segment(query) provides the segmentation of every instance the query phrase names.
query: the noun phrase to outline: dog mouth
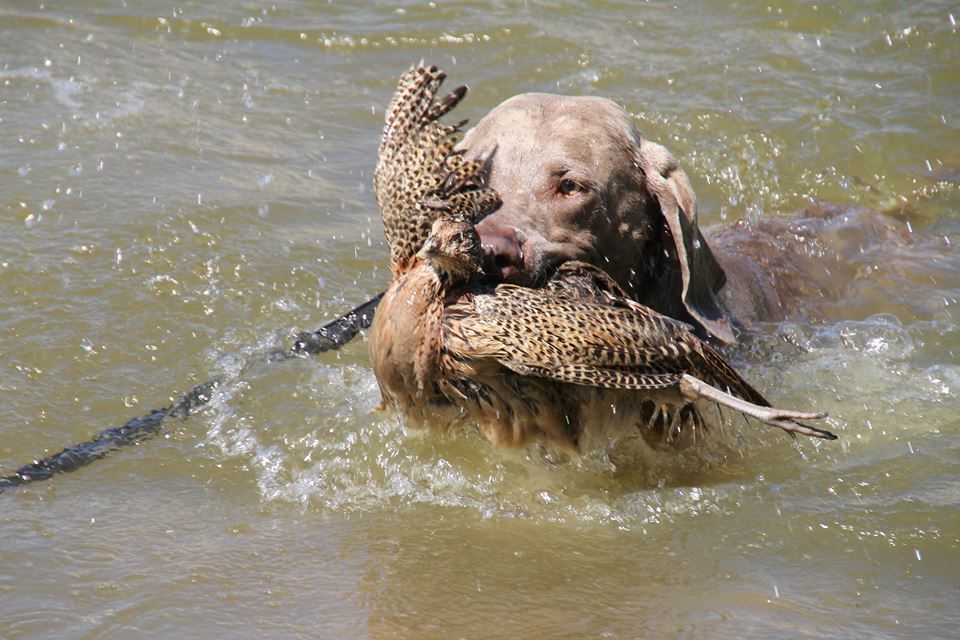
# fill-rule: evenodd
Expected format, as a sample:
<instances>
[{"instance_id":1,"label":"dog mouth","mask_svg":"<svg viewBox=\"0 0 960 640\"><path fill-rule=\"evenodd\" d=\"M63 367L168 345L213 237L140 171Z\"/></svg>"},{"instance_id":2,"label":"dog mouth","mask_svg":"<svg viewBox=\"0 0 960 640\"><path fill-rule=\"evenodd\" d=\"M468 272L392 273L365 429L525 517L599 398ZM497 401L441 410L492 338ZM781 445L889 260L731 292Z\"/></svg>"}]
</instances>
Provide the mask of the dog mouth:
<instances>
[{"instance_id":1,"label":"dog mouth","mask_svg":"<svg viewBox=\"0 0 960 640\"><path fill-rule=\"evenodd\" d=\"M492 248L484 244L483 272L487 275L487 280L498 283L504 283L521 284L523 279L523 272L522 263L518 265L515 258L497 252ZM520 252L518 258L523 260L523 253Z\"/></svg>"},{"instance_id":2,"label":"dog mouth","mask_svg":"<svg viewBox=\"0 0 960 640\"><path fill-rule=\"evenodd\" d=\"M481 281L488 285L509 284L527 287L538 288L550 280L561 265L572 260L581 260L590 261L589 256L579 254L567 245L554 243L543 243L526 237L518 231L505 239L496 235L486 238L481 234L481 246L483 251L482 266L484 275Z\"/></svg>"},{"instance_id":3,"label":"dog mouth","mask_svg":"<svg viewBox=\"0 0 960 640\"><path fill-rule=\"evenodd\" d=\"M483 258L482 266L488 282L499 283L526 284L529 279L530 266L530 253L527 249L524 236L513 227L499 226L487 234L483 228L479 228Z\"/></svg>"},{"instance_id":4,"label":"dog mouth","mask_svg":"<svg viewBox=\"0 0 960 640\"><path fill-rule=\"evenodd\" d=\"M552 276L563 261L556 262L530 257L531 253L521 252L521 264L491 252L484 255L483 269L485 276L481 279L484 283L492 285L501 284L510 284L527 287L538 288L544 285Z\"/></svg>"}]
</instances>

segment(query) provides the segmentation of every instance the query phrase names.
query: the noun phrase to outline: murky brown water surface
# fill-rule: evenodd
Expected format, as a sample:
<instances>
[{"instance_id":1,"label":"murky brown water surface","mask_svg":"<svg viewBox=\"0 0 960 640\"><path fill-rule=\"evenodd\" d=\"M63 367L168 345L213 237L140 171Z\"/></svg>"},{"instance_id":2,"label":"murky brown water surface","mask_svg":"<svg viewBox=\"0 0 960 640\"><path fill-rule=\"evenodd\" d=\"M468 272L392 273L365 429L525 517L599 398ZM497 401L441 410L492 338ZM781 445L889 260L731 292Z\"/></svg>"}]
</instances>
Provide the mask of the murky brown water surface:
<instances>
[{"instance_id":1,"label":"murky brown water surface","mask_svg":"<svg viewBox=\"0 0 960 640\"><path fill-rule=\"evenodd\" d=\"M949 3L739 4L400 2L378 8L335 2L102 2L5 2L0 11L0 469L6 471L145 412L219 371L231 380L205 412L82 471L0 495L0 638L250 637L363 638L957 637L960 596L960 118L960 11ZM514 92L537 90L610 96L630 110L644 134L671 147L691 174L705 223L775 218L818 198L887 210L909 240L857 255L854 293L826 308L826 321L767 325L735 359L743 371L783 405L823 407L841 440L820 445L741 424L697 452L653 454L630 442L613 459L554 466L533 455L494 451L474 434L435 440L405 429L375 410L379 396L362 341L318 358L242 367L249 353L288 343L294 331L314 328L381 289L387 281L387 253L369 184L382 114L398 74L423 56L473 87L460 115L474 119Z\"/></svg>"}]
</instances>

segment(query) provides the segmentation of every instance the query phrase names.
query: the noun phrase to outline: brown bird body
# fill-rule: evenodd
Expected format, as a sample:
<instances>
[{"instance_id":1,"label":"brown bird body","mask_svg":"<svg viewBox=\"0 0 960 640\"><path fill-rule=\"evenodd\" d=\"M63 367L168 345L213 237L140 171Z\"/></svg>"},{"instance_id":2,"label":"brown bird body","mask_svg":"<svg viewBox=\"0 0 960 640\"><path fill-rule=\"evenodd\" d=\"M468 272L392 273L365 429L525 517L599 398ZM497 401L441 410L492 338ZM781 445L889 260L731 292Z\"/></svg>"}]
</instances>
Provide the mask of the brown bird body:
<instances>
[{"instance_id":1,"label":"brown bird body","mask_svg":"<svg viewBox=\"0 0 960 640\"><path fill-rule=\"evenodd\" d=\"M497 194L483 187L478 162L465 163L453 150L452 135L458 127L441 127L435 120L459 101L465 90L459 89L437 104L433 100L443 76L434 68L417 68L405 74L389 111L374 182L392 252L394 280L381 301L369 334L370 357L385 400L413 422L444 431L467 413L477 421L486 437L496 445L522 446L535 441L573 454L613 444L637 425L660 425L669 439L686 425L703 425L694 402L705 398L790 432L832 439L833 434L798 423L824 414L775 409L716 352L682 324L632 301L606 273L590 264L565 263L541 289L505 285L491 287L478 283L483 252L473 223L500 204Z\"/></svg>"},{"instance_id":2,"label":"brown bird body","mask_svg":"<svg viewBox=\"0 0 960 640\"><path fill-rule=\"evenodd\" d=\"M419 269L433 272L446 291L435 359L435 387L440 395L465 408L480 424L483 432L496 445L522 446L534 440L559 449L577 453L611 445L636 426L662 419L667 423L667 437L673 437L685 425L703 425L695 401L705 400L723 405L791 433L831 439L833 434L801 424L797 420L821 418L824 414L775 409L711 347L693 334L689 327L628 299L606 273L591 265L577 262L565 263L542 290L504 284L492 289L472 285L465 279L479 267L479 254L462 250L480 243L470 222L442 217L436 223L424 254L430 262ZM460 291L454 300L448 294Z\"/></svg>"},{"instance_id":3,"label":"brown bird body","mask_svg":"<svg viewBox=\"0 0 960 640\"><path fill-rule=\"evenodd\" d=\"M369 351L385 400L389 399L399 413L416 423L449 424L460 412L437 389L440 325L448 287L434 269L428 269L417 255L429 236L433 222L442 215L459 214L472 222L501 206L498 193L483 187L480 178L482 166L478 161L465 161L455 149L456 134L465 121L445 126L438 120L458 104L468 90L461 85L439 101L435 98L446 75L436 67L419 65L406 72L399 80L398 87L387 110L374 175L374 187L391 253L392 283L379 304L369 336Z\"/></svg>"},{"instance_id":4,"label":"brown bird body","mask_svg":"<svg viewBox=\"0 0 960 640\"><path fill-rule=\"evenodd\" d=\"M385 400L390 402L398 412L418 424L425 424L444 431L462 412L449 400L449 390L444 383L446 375L441 365L442 345L442 323L445 306L464 292L475 276L479 274L480 243L476 235L445 238L441 227L438 234L432 235L418 255L424 257L441 243L447 249L461 242L471 242L472 246L458 246L451 251L476 254L476 258L457 264L443 264L443 256L436 256L437 262L426 262L417 257L415 265L395 279L382 298L369 335L369 349L375 372ZM472 223L460 221L471 229Z\"/></svg>"}]
</instances>

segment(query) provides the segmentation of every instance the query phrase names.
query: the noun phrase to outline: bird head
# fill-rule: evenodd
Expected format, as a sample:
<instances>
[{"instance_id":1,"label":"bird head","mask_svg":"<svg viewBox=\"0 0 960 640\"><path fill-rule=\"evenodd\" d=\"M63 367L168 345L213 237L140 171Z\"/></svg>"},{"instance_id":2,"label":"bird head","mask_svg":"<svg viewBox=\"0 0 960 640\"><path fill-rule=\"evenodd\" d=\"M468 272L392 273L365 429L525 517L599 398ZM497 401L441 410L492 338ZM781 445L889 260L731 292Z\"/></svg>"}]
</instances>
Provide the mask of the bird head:
<instances>
[{"instance_id":1,"label":"bird head","mask_svg":"<svg viewBox=\"0 0 960 640\"><path fill-rule=\"evenodd\" d=\"M451 216L441 216L433 224L430 234L417 255L420 259L429 263L439 272L449 274L454 281L465 282L475 275L483 275L481 264L483 255L480 238L472 222L461 217Z\"/></svg>"}]
</instances>

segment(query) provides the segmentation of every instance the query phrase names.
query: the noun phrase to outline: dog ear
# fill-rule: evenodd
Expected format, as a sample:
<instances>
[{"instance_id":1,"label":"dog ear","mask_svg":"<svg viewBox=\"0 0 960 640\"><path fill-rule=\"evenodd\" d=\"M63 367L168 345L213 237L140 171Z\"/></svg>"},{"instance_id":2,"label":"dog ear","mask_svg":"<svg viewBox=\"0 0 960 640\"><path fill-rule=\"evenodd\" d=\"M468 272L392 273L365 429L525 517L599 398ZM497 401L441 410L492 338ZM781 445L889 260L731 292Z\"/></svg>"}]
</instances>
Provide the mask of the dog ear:
<instances>
[{"instance_id":1,"label":"dog ear","mask_svg":"<svg viewBox=\"0 0 960 640\"><path fill-rule=\"evenodd\" d=\"M688 313L713 336L726 343L731 344L736 342L729 319L715 296L727 280L724 273L698 228L695 196L687 176L670 152L663 146L643 139L638 154L638 165L644 175L647 191L658 200L663 217L674 243L682 281L681 299Z\"/></svg>"}]
</instances>

